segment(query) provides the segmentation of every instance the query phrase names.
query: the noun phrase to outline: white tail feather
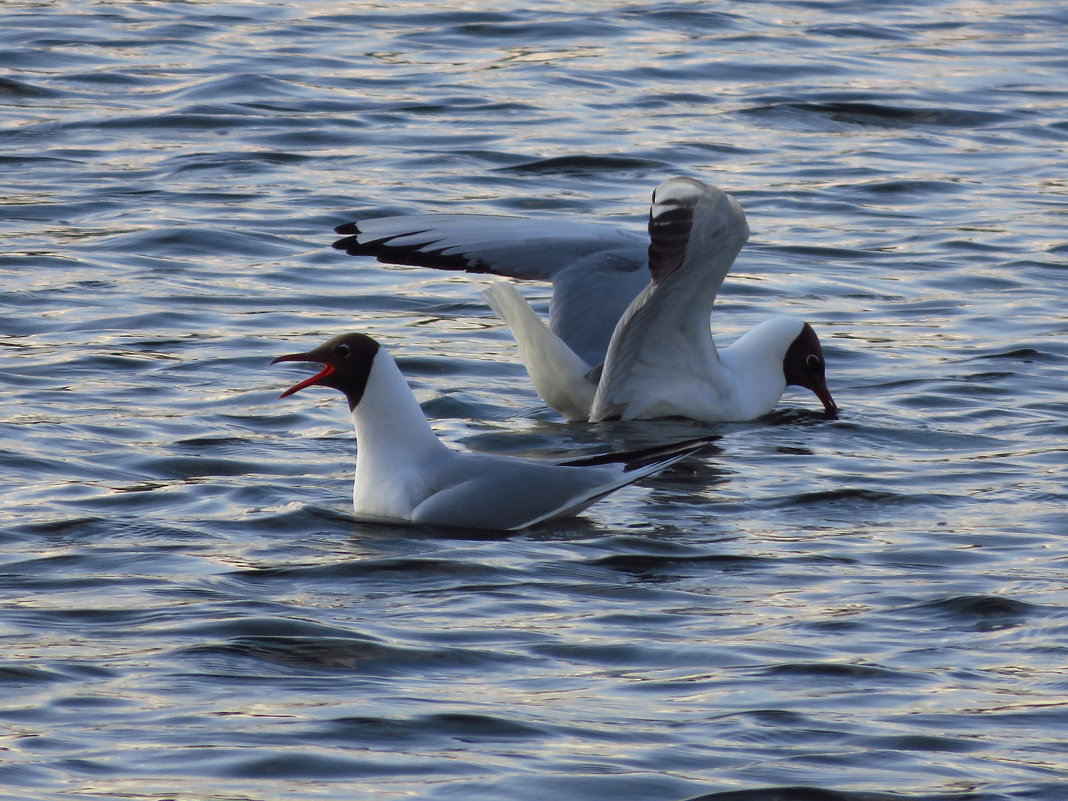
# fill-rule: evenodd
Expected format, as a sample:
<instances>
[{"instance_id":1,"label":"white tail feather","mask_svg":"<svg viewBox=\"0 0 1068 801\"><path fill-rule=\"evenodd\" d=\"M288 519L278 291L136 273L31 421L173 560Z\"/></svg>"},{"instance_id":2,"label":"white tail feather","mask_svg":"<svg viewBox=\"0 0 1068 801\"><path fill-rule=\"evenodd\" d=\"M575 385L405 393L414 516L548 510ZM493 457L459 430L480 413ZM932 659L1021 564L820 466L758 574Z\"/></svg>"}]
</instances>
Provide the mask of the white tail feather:
<instances>
[{"instance_id":1,"label":"white tail feather","mask_svg":"<svg viewBox=\"0 0 1068 801\"><path fill-rule=\"evenodd\" d=\"M539 396L550 406L560 412L570 421L587 421L597 384L586 376L592 368L547 327L513 285L504 281L491 284L483 292L486 301L511 330L519 348L521 359Z\"/></svg>"}]
</instances>

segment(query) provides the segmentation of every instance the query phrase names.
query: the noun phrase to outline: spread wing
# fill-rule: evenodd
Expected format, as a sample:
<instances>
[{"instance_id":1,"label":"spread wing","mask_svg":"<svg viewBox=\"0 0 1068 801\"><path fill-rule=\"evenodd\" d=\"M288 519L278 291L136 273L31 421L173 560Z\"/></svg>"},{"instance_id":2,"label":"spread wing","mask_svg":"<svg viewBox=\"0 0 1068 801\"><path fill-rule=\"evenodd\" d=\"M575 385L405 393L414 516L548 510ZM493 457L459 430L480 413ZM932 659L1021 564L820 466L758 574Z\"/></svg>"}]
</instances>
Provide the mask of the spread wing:
<instances>
[{"instance_id":1,"label":"spread wing","mask_svg":"<svg viewBox=\"0 0 1068 801\"><path fill-rule=\"evenodd\" d=\"M333 246L355 256L372 256L385 263L419 266L552 282L553 290L549 327L588 363L597 364L603 361L611 333L624 309L648 282L645 240L639 233L597 224L566 220L480 215L437 214L371 218L341 225L335 230L344 235Z\"/></svg>"},{"instance_id":2,"label":"spread wing","mask_svg":"<svg viewBox=\"0 0 1068 801\"><path fill-rule=\"evenodd\" d=\"M661 184L654 193L649 222L649 267L652 280L627 309L614 331L591 415L591 420L642 417L657 407L670 406L672 395L692 389L694 383L715 376L719 362L709 327L709 318L718 290L749 234L744 212L734 199L720 190L688 178L673 178Z\"/></svg>"}]
</instances>

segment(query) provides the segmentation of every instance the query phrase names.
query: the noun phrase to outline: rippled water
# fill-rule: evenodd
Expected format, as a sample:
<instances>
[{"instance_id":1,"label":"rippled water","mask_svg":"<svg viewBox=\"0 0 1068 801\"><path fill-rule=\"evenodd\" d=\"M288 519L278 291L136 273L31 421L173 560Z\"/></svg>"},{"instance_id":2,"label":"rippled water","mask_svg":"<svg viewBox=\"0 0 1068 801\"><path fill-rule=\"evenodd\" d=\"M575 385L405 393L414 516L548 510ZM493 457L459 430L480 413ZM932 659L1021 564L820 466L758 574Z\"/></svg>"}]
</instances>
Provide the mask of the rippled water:
<instances>
[{"instance_id":1,"label":"rippled water","mask_svg":"<svg viewBox=\"0 0 1068 801\"><path fill-rule=\"evenodd\" d=\"M362 799L864 801L881 798L1063 801L1068 795L1068 567L1066 560L1066 166L1065 8L1059 2L831 2L504 4L58 1L5 3L0 10L0 316L5 487L0 578L0 796L21 799ZM276 401L300 368L267 368L268 359L358 329L391 347L445 440L481 450L529 454L583 453L710 432L687 421L568 426L538 401L500 324L479 299L480 278L357 261L330 249L332 226L364 214L452 211L586 217L641 229L652 187L671 174L696 175L737 195L754 230L717 307L715 330L727 339L773 312L803 315L822 333L841 420L824 420L811 396L793 390L766 420L713 427L718 446L565 522L510 536L358 524L348 516L354 444L342 399L324 390ZM543 307L546 287L524 288Z\"/></svg>"}]
</instances>

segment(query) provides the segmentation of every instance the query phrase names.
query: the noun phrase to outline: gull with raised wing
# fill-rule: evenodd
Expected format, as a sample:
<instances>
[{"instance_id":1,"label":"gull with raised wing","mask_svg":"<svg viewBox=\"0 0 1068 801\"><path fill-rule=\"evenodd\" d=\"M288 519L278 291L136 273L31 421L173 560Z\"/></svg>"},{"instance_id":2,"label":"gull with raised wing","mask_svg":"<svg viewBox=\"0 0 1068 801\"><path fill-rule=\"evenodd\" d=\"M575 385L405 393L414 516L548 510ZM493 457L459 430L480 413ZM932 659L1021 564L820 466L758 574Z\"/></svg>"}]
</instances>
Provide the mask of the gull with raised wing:
<instances>
[{"instance_id":1,"label":"gull with raised wing","mask_svg":"<svg viewBox=\"0 0 1068 801\"><path fill-rule=\"evenodd\" d=\"M749 234L745 214L735 199L717 188L689 178L672 178L660 184L653 193L647 237L594 224L479 215L422 215L365 219L336 228L345 235L334 247L387 262L552 281L553 291L548 328L512 285L501 281L485 289L486 299L512 330L528 373L543 400L570 420L642 419L679 416L710 422L751 420L772 410L789 385L811 389L829 415L838 412L825 380L824 358L818 337L810 325L796 317L776 317L760 323L728 347L717 349L708 324L717 292Z\"/></svg>"},{"instance_id":2,"label":"gull with raised wing","mask_svg":"<svg viewBox=\"0 0 1068 801\"><path fill-rule=\"evenodd\" d=\"M576 514L598 500L701 449L711 441L705 438L640 450L557 461L537 461L511 456L459 451L445 445L435 435L395 361L377 341L366 335L355 333L338 336L308 352L280 356L272 362L315 362L323 365L321 371L284 391L281 398L315 384L340 390L346 396L355 427L357 451L353 499L355 514L362 519L390 522L407 522L484 529L513 530Z\"/></svg>"}]
</instances>

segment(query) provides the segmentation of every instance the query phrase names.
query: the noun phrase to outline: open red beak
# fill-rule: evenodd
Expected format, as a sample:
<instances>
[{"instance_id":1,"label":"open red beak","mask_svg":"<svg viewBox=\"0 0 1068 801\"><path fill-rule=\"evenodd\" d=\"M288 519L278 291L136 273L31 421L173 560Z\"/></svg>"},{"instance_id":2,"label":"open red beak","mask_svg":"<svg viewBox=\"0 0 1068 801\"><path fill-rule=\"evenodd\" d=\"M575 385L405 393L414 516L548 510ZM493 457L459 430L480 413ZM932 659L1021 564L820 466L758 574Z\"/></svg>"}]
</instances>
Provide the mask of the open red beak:
<instances>
[{"instance_id":1,"label":"open red beak","mask_svg":"<svg viewBox=\"0 0 1068 801\"><path fill-rule=\"evenodd\" d=\"M284 398L309 386L318 384L325 378L334 372L334 367L329 364L325 364L322 370L313 376L289 388L280 394L278 398ZM312 361L317 363L319 359L309 358L309 354L305 353L284 355L272 360L271 365L286 361L305 362Z\"/></svg>"}]
</instances>

